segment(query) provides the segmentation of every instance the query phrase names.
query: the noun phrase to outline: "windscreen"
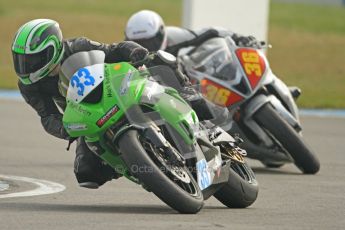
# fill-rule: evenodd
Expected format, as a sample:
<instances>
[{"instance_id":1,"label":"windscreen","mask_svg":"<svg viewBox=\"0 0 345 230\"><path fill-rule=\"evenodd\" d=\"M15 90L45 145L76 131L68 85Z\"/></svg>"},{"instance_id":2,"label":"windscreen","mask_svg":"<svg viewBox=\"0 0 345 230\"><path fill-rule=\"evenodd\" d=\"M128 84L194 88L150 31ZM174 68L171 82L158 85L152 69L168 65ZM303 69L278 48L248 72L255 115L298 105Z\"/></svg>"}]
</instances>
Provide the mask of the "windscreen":
<instances>
[{"instance_id":1,"label":"windscreen","mask_svg":"<svg viewBox=\"0 0 345 230\"><path fill-rule=\"evenodd\" d=\"M76 102L80 102L92 89L92 87L96 87L103 81L104 77L104 61L105 55L103 51L95 50L93 51L83 52L79 52L72 55L65 60L62 65L60 69L59 78L59 89L61 94L66 98L68 90L70 93L69 95L70 99Z\"/></svg>"},{"instance_id":2,"label":"windscreen","mask_svg":"<svg viewBox=\"0 0 345 230\"><path fill-rule=\"evenodd\" d=\"M228 47L224 39L215 38L205 43L194 51L190 56L190 57L194 63L194 68L195 70L217 78L225 81L229 81L235 79L236 73L238 67L236 63L234 62Z\"/></svg>"}]
</instances>

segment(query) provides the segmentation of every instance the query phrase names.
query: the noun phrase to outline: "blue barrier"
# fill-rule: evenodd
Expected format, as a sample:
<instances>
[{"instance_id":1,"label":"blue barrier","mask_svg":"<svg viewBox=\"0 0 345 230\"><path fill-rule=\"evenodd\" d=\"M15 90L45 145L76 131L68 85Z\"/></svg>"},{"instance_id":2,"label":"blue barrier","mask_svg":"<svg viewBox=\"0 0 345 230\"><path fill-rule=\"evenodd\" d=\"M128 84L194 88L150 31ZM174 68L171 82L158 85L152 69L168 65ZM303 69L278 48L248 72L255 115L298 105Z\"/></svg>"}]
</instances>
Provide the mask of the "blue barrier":
<instances>
[{"instance_id":1,"label":"blue barrier","mask_svg":"<svg viewBox=\"0 0 345 230\"><path fill-rule=\"evenodd\" d=\"M327 117L340 117L345 118L345 109L340 109L336 110L330 109L300 109L300 115L303 116L308 116ZM23 101L23 99L19 91L17 90L0 90L0 99L18 100Z\"/></svg>"},{"instance_id":2,"label":"blue barrier","mask_svg":"<svg viewBox=\"0 0 345 230\"><path fill-rule=\"evenodd\" d=\"M0 90L0 99L6 99L19 100L23 100L23 99L19 91L17 90Z\"/></svg>"}]
</instances>

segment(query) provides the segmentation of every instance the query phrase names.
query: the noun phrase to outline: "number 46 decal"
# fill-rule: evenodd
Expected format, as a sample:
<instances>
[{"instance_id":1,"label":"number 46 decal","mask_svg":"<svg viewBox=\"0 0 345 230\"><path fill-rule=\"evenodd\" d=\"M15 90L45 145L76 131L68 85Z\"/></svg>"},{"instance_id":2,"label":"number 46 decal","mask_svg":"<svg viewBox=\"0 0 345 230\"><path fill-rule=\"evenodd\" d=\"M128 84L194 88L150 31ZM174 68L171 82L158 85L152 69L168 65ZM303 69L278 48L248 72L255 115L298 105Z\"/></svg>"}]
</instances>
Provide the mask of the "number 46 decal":
<instances>
[{"instance_id":1,"label":"number 46 decal","mask_svg":"<svg viewBox=\"0 0 345 230\"><path fill-rule=\"evenodd\" d=\"M71 85L73 88L77 87L78 91L79 92L77 92L79 96L83 96L85 90L85 86L89 86L94 85L95 81L94 77L90 75L90 74L89 70L85 68L82 68L78 70L78 71L71 79Z\"/></svg>"}]
</instances>

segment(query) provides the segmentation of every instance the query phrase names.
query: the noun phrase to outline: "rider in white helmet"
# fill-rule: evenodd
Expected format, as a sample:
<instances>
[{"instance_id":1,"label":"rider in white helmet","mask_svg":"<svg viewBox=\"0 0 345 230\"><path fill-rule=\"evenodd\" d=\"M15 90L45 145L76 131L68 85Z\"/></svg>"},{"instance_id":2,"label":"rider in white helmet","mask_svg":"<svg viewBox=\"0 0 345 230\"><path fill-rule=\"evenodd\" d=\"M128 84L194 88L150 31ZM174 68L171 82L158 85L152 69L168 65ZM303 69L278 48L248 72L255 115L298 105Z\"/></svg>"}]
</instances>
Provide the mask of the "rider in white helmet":
<instances>
[{"instance_id":1,"label":"rider in white helmet","mask_svg":"<svg viewBox=\"0 0 345 230\"><path fill-rule=\"evenodd\" d=\"M177 55L180 49L191 46L196 46L209 39L215 37L231 36L237 45L249 47L260 47L260 43L252 36L242 36L231 31L220 28L206 28L199 30L195 30L195 31L179 27L167 26L166 27L160 15L153 11L149 10L141 10L131 16L127 23L125 31L126 40L134 41L151 51L164 50L174 55Z\"/></svg>"},{"instance_id":2,"label":"rider in white helmet","mask_svg":"<svg viewBox=\"0 0 345 230\"><path fill-rule=\"evenodd\" d=\"M258 41L253 36L245 37L226 30L218 28L210 28L194 31L178 27L166 26L160 15L153 11L147 10L141 10L131 16L127 23L125 31L126 40L130 40L136 42L150 51L164 50L176 56L177 56L179 50L186 47L197 46L209 39L216 37L220 37L231 36L237 45L250 47L256 47L260 46ZM210 103L203 99L201 95L192 88L187 77L185 77L183 87L179 93L185 100L189 101L201 120L209 120L213 117L212 122L222 126L218 121L225 121L229 119L227 110ZM228 127L229 122L225 122Z\"/></svg>"}]
</instances>

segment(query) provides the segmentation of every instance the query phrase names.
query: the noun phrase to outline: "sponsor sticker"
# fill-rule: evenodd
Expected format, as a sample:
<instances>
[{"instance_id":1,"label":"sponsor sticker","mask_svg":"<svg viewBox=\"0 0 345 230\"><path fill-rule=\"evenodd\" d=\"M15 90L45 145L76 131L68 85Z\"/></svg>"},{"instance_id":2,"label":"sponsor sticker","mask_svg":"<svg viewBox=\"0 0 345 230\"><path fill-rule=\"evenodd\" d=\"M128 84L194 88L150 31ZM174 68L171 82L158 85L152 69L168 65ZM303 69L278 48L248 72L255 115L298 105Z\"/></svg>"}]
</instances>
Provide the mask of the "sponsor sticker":
<instances>
[{"instance_id":1,"label":"sponsor sticker","mask_svg":"<svg viewBox=\"0 0 345 230\"><path fill-rule=\"evenodd\" d=\"M130 70L129 70L125 76L121 84L120 89L120 95L122 96L127 93L128 89L129 88L131 79L134 73Z\"/></svg>"},{"instance_id":2,"label":"sponsor sticker","mask_svg":"<svg viewBox=\"0 0 345 230\"><path fill-rule=\"evenodd\" d=\"M87 125L82 123L70 123L65 126L66 128L66 129L74 131L80 131L85 130L87 129Z\"/></svg>"},{"instance_id":3,"label":"sponsor sticker","mask_svg":"<svg viewBox=\"0 0 345 230\"><path fill-rule=\"evenodd\" d=\"M119 111L119 107L116 105L112 107L104 116L99 119L96 123L98 127L102 127L107 121Z\"/></svg>"},{"instance_id":4,"label":"sponsor sticker","mask_svg":"<svg viewBox=\"0 0 345 230\"><path fill-rule=\"evenodd\" d=\"M111 86L111 82L108 76L105 76L104 83L105 89L105 93L108 98L112 98L113 96L112 88Z\"/></svg>"}]
</instances>

